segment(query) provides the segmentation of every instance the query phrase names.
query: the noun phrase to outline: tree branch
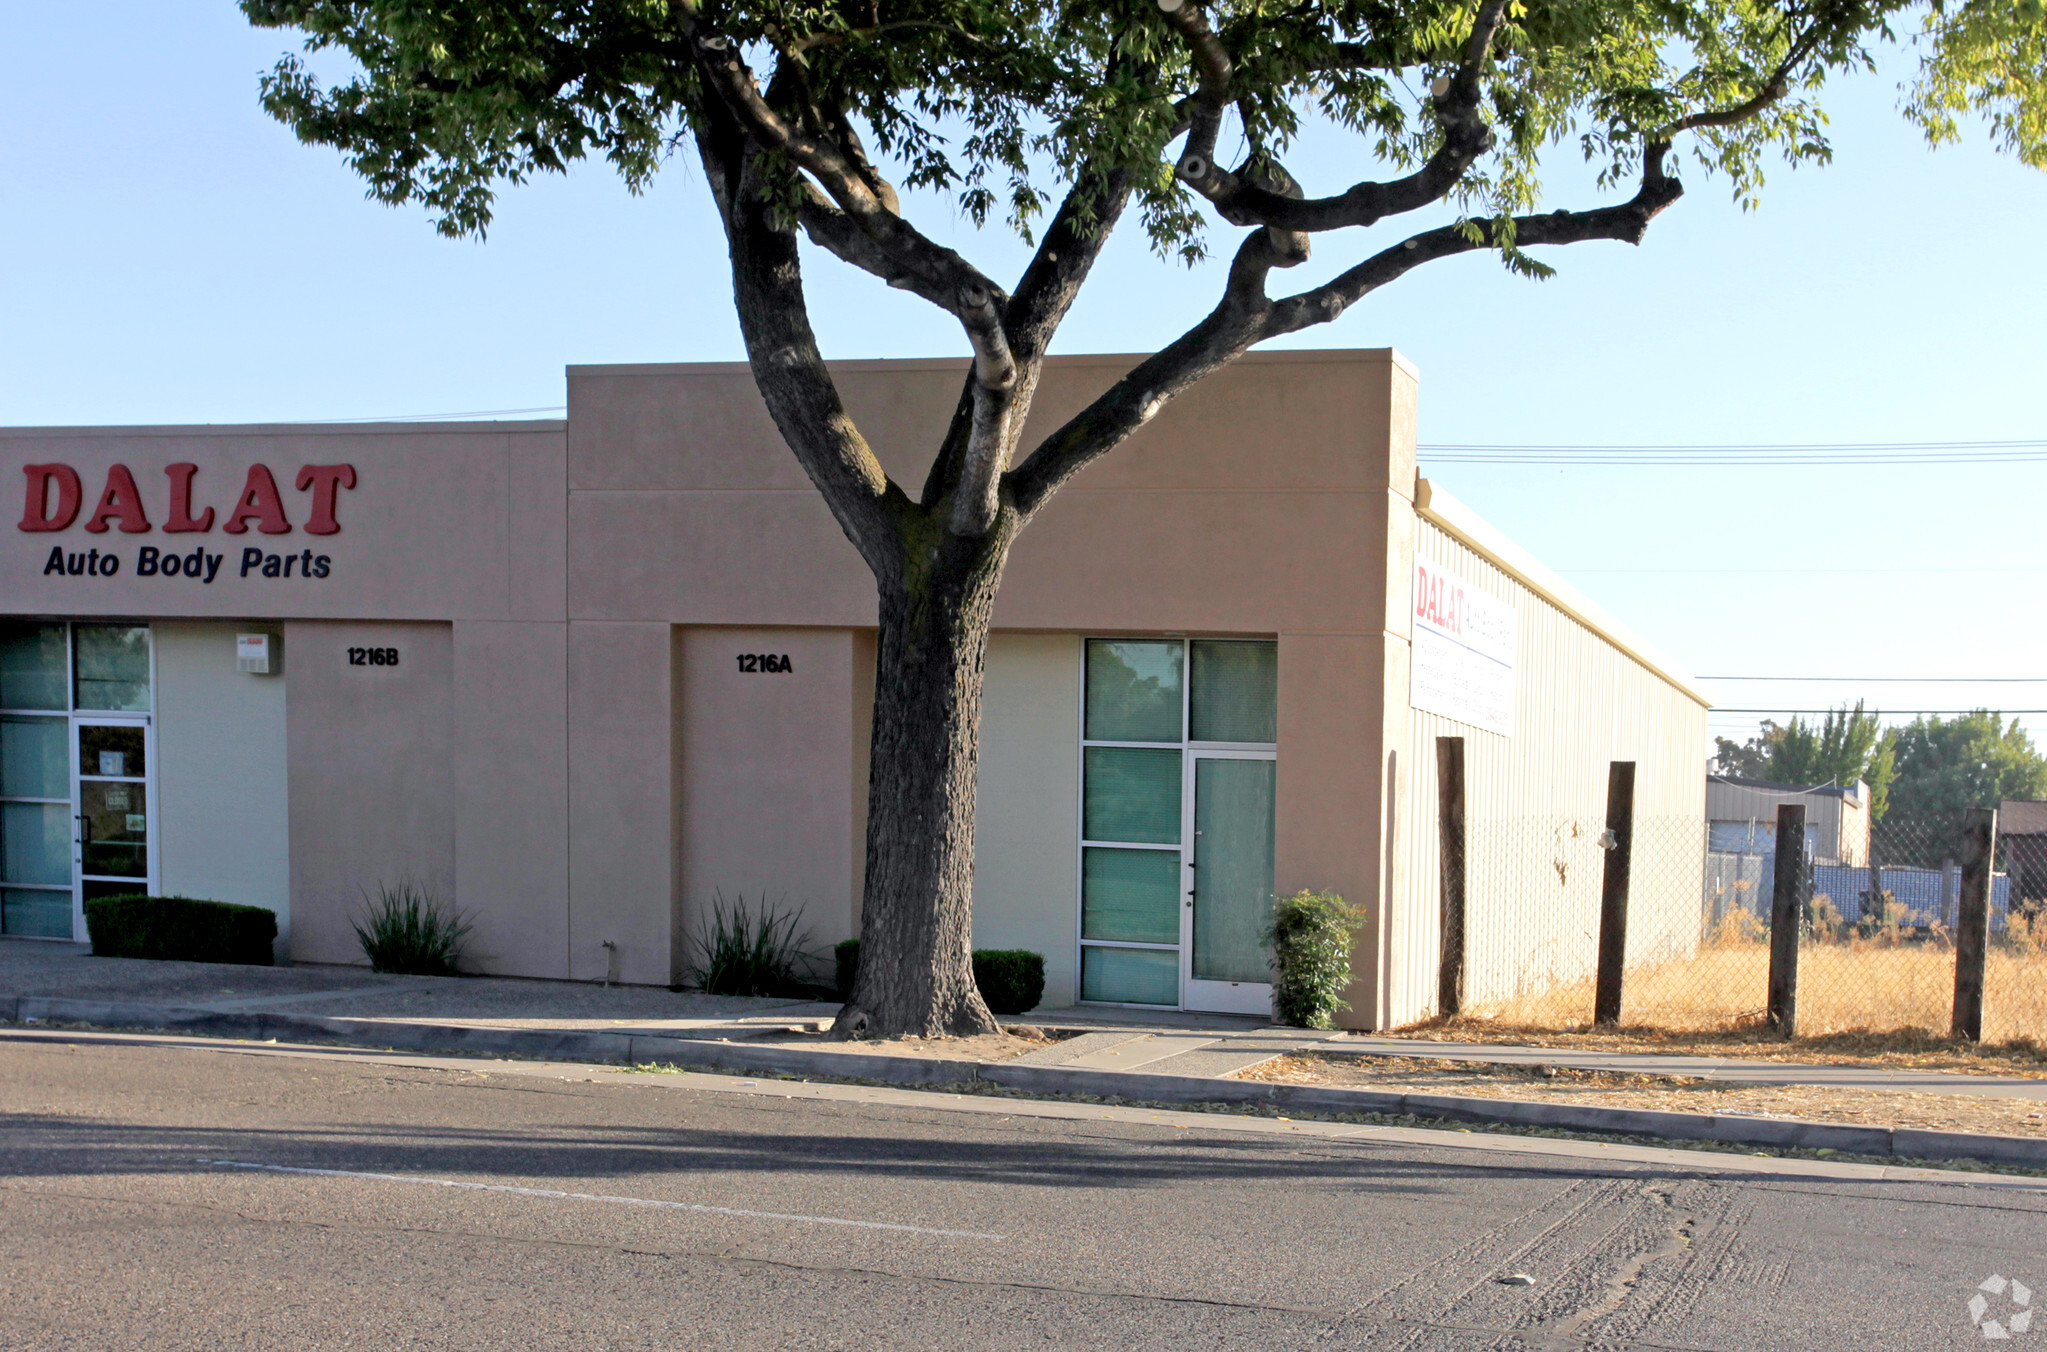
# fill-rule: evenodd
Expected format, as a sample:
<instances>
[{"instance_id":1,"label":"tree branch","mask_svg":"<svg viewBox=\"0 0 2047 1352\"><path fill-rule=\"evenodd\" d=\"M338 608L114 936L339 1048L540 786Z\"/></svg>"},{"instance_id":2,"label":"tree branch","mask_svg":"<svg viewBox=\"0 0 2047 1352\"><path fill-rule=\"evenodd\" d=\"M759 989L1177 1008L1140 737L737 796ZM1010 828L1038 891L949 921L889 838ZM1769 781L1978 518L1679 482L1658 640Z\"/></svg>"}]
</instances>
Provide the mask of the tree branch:
<instances>
[{"instance_id":1,"label":"tree branch","mask_svg":"<svg viewBox=\"0 0 2047 1352\"><path fill-rule=\"evenodd\" d=\"M1275 246L1271 231L1260 230L1245 238L1233 261L1223 296L1207 317L1157 354L1146 360L1035 448L1029 457L1005 478L1011 502L1026 520L1068 479L1148 422L1171 398L1232 361L1265 335L1271 307L1263 288L1270 270L1295 263Z\"/></svg>"},{"instance_id":2,"label":"tree branch","mask_svg":"<svg viewBox=\"0 0 2047 1352\"><path fill-rule=\"evenodd\" d=\"M1475 241L1455 226L1424 232L1368 259L1324 285L1276 302L1265 297L1265 283L1272 268L1290 266L1292 260L1275 247L1273 230L1259 230L1246 237L1234 260L1221 302L1202 322L1138 367L1042 443L1005 479L1010 499L1026 520L1068 479L1148 422L1170 399L1263 340L1335 319L1360 298L1427 261L1503 245L1502 233L1482 222ZM1681 196L1683 187L1664 170L1667 142L1646 147L1643 181L1634 199L1613 207L1514 218L1516 246L1564 244L1600 239L1639 243L1652 219Z\"/></svg>"},{"instance_id":3,"label":"tree branch","mask_svg":"<svg viewBox=\"0 0 2047 1352\"><path fill-rule=\"evenodd\" d=\"M948 527L956 534L972 538L987 533L995 519L999 478L1009 450L1009 425L1016 384L1016 368L1000 318L1009 297L955 251L936 245L906 222L876 188L878 178L844 125L838 146L808 135L777 114L760 93L731 41L722 35L694 33L692 41L700 69L754 145L783 154L809 176L864 239L858 239L814 200L797 208L813 238L843 258L921 296L958 317L975 355L972 419Z\"/></svg>"},{"instance_id":4,"label":"tree branch","mask_svg":"<svg viewBox=\"0 0 2047 1352\"><path fill-rule=\"evenodd\" d=\"M1213 169L1214 149L1224 112L1231 102L1230 89L1234 66L1226 50L1209 25L1196 0L1156 0L1166 22L1186 40L1197 73L1198 91L1190 100L1191 123L1186 143L1175 173L1190 184Z\"/></svg>"},{"instance_id":5,"label":"tree branch","mask_svg":"<svg viewBox=\"0 0 2047 1352\"><path fill-rule=\"evenodd\" d=\"M731 117L714 108L696 132L699 155L726 230L737 313L755 379L775 423L846 534L879 578L892 579L901 569L901 553L895 518L912 505L887 475L844 408L809 324L795 236L774 220L757 174L759 152Z\"/></svg>"},{"instance_id":6,"label":"tree branch","mask_svg":"<svg viewBox=\"0 0 2047 1352\"><path fill-rule=\"evenodd\" d=\"M1511 240L1493 222L1469 222L1476 239L1456 225L1422 232L1367 259L1323 285L1273 303L1265 337L1287 333L1334 320L1363 296L1429 261L1484 249L1568 244L1593 240L1610 240L1639 245L1652 219L1683 195L1681 183L1668 176L1663 165L1669 144L1656 141L1645 150L1643 181L1635 197L1624 204L1578 212L1560 211L1514 218Z\"/></svg>"},{"instance_id":7,"label":"tree branch","mask_svg":"<svg viewBox=\"0 0 2047 1352\"><path fill-rule=\"evenodd\" d=\"M1504 25L1507 0L1484 0L1454 76L1438 76L1431 89L1436 113L1444 141L1428 162L1409 176L1386 182L1363 181L1332 197L1309 199L1277 190L1242 172L1231 173L1208 161L1198 176L1189 173L1189 160L1184 154L1176 171L1189 186L1206 197L1225 220L1238 225L1266 225L1289 231L1309 233L1373 224L1382 219L1426 206L1448 195L1472 164L1494 145L1493 133L1479 113L1485 65L1500 28Z\"/></svg>"}]
</instances>

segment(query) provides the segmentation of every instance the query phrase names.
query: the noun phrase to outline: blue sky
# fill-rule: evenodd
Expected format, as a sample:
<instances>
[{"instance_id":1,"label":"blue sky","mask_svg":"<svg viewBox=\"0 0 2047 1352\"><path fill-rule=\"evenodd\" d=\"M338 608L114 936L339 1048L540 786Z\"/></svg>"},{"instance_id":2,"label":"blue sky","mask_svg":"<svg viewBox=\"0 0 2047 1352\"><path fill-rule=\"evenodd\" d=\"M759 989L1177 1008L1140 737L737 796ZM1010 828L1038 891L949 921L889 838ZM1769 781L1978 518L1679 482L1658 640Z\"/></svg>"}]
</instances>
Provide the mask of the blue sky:
<instances>
[{"instance_id":1,"label":"blue sky","mask_svg":"<svg viewBox=\"0 0 2047 1352\"><path fill-rule=\"evenodd\" d=\"M558 405L567 363L737 359L741 354L715 228L695 169L679 158L646 197L630 197L601 164L509 192L487 242L442 240L419 211L375 205L331 151L302 146L256 108L256 82L290 38L249 28L224 1L0 6L0 248L11 262L0 284L0 422L11 425L269 421L447 413ZM1548 253L1560 276L1535 285L1480 258L1420 270L1294 346L1397 346L1422 369L1422 442L1536 444L1850 443L2047 437L2041 221L2047 221L2047 176L1993 152L1979 128L1963 146L1929 150L1896 113L1898 62L1888 73L1844 82L1831 97L1835 164L1772 174L1760 212L1737 211L1721 185L1697 176L1639 249L1601 243ZM1851 676L2047 676L2047 631L2035 622L2047 466L1604 469L1426 464L1426 471L1697 673ZM1115 244L1060 338L1060 351L1139 351L1166 341L1213 303L1218 275L1152 260L1134 234ZM957 326L920 302L821 262L812 268L814 314L829 356L964 354ZM1724 705L1821 704L1860 693L1896 709L1989 704L2047 708L2047 686L1869 685L1714 685ZM979 237L934 203L923 219L998 276L1013 272L1022 251L996 231ZM1348 183L1336 139L1311 136L1290 165L1316 191ZM1585 173L1566 158L1553 182L1556 206L1591 200ZM1319 240L1317 268L1356 257L1353 239Z\"/></svg>"}]
</instances>

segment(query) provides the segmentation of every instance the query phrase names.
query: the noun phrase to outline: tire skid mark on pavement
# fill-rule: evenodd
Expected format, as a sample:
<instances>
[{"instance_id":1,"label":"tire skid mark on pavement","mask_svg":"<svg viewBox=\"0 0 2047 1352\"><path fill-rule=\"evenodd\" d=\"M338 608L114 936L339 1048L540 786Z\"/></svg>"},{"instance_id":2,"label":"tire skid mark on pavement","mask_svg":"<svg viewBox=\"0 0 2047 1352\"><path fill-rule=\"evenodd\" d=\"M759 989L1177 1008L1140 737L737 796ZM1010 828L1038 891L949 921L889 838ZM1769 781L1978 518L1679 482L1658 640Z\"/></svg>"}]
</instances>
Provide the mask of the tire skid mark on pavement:
<instances>
[{"instance_id":1,"label":"tire skid mark on pavement","mask_svg":"<svg viewBox=\"0 0 2047 1352\"><path fill-rule=\"evenodd\" d=\"M523 1196L551 1200L568 1200L806 1224L858 1228L950 1238L973 1239L999 1243L1005 1239L999 1235L885 1222L757 1210L667 1200L596 1194L422 1176L213 1159L201 1159L199 1163L217 1167L293 1175L351 1179Z\"/></svg>"}]
</instances>

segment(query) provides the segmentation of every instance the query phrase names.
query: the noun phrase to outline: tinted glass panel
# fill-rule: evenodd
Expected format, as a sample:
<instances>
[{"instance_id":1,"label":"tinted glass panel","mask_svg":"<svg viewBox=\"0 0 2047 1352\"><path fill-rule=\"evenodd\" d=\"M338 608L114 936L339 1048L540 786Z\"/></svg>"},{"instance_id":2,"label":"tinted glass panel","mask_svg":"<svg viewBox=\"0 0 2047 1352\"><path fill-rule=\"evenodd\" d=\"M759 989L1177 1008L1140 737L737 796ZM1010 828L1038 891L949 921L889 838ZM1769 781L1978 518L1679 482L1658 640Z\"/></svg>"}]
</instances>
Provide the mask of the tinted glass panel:
<instances>
[{"instance_id":1,"label":"tinted glass panel","mask_svg":"<svg viewBox=\"0 0 2047 1352\"><path fill-rule=\"evenodd\" d=\"M0 796L69 799L69 766L66 745L67 719L11 715L0 717Z\"/></svg>"},{"instance_id":2,"label":"tinted glass panel","mask_svg":"<svg viewBox=\"0 0 2047 1352\"><path fill-rule=\"evenodd\" d=\"M146 776L144 728L82 725L79 730L80 754L80 773L85 776L142 777Z\"/></svg>"},{"instance_id":3,"label":"tinted glass panel","mask_svg":"<svg viewBox=\"0 0 2047 1352\"><path fill-rule=\"evenodd\" d=\"M1271 980L1268 955L1260 942L1273 917L1275 763L1270 760L1197 759L1195 766L1195 883L1192 972L1195 979L1263 983Z\"/></svg>"},{"instance_id":4,"label":"tinted glass panel","mask_svg":"<svg viewBox=\"0 0 2047 1352\"><path fill-rule=\"evenodd\" d=\"M1087 675L1085 737L1090 740L1176 742L1182 741L1183 645L1177 641L1090 640L1087 646Z\"/></svg>"},{"instance_id":5,"label":"tinted glass panel","mask_svg":"<svg viewBox=\"0 0 2047 1352\"><path fill-rule=\"evenodd\" d=\"M1089 840L1168 844L1179 843L1181 828L1181 754L1178 750L1088 747L1085 751L1083 834Z\"/></svg>"},{"instance_id":6,"label":"tinted glass panel","mask_svg":"<svg viewBox=\"0 0 2047 1352\"><path fill-rule=\"evenodd\" d=\"M145 626L80 625L75 627L76 708L87 710L147 712L150 707L149 668L149 629Z\"/></svg>"},{"instance_id":7,"label":"tinted glass panel","mask_svg":"<svg viewBox=\"0 0 2047 1352\"><path fill-rule=\"evenodd\" d=\"M1082 948L1082 996L1084 1000L1173 1006L1179 1004L1178 979L1179 956L1176 950L1127 949L1086 946Z\"/></svg>"},{"instance_id":8,"label":"tinted glass panel","mask_svg":"<svg viewBox=\"0 0 2047 1352\"><path fill-rule=\"evenodd\" d=\"M0 803L0 879L10 883L67 885L71 882L71 841L69 804Z\"/></svg>"},{"instance_id":9,"label":"tinted glass panel","mask_svg":"<svg viewBox=\"0 0 2047 1352\"><path fill-rule=\"evenodd\" d=\"M144 784L95 780L80 783L80 810L84 819L83 874L106 875L142 879L147 877L147 820Z\"/></svg>"},{"instance_id":10,"label":"tinted glass panel","mask_svg":"<svg viewBox=\"0 0 2047 1352\"><path fill-rule=\"evenodd\" d=\"M1083 933L1086 938L1148 943L1178 944L1180 936L1180 895L1181 860L1179 852L1124 850L1090 847L1083 849Z\"/></svg>"},{"instance_id":11,"label":"tinted glass panel","mask_svg":"<svg viewBox=\"0 0 2047 1352\"><path fill-rule=\"evenodd\" d=\"M0 933L29 937L68 939L72 937L72 894L68 889L60 891L8 888L0 890Z\"/></svg>"},{"instance_id":12,"label":"tinted glass panel","mask_svg":"<svg viewBox=\"0 0 2047 1352\"><path fill-rule=\"evenodd\" d=\"M66 655L65 630L62 624L34 624L13 622L0 624L0 708L66 710L69 706L66 700Z\"/></svg>"},{"instance_id":13,"label":"tinted glass panel","mask_svg":"<svg viewBox=\"0 0 2047 1352\"><path fill-rule=\"evenodd\" d=\"M1276 643L1195 640L1191 645L1192 685L1190 696L1190 738L1194 741L1276 743Z\"/></svg>"}]
</instances>

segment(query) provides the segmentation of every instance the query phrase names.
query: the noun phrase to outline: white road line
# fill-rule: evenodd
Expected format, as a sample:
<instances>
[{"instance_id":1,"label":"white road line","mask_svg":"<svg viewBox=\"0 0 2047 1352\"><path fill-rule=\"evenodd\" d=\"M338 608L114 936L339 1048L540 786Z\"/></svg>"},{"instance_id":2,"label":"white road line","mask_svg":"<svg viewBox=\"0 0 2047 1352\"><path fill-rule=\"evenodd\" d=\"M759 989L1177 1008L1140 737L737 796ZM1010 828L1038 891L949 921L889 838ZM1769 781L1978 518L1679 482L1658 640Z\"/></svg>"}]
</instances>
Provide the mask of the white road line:
<instances>
[{"instance_id":1,"label":"white road line","mask_svg":"<svg viewBox=\"0 0 2047 1352\"><path fill-rule=\"evenodd\" d=\"M773 1212L670 1201L481 1183L469 1181L333 1169L287 1166L226 1160L200 1160L204 1164L254 1171L391 1182L564 1200L573 1200L820 1225L860 1228L952 1238L965 1238L1002 1242L1003 1236L891 1223Z\"/></svg>"}]
</instances>

